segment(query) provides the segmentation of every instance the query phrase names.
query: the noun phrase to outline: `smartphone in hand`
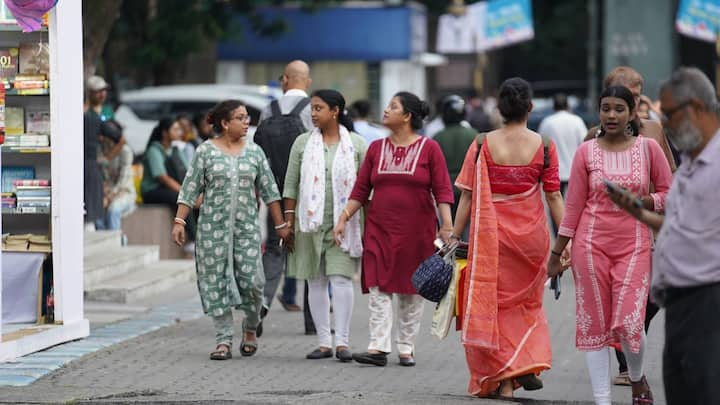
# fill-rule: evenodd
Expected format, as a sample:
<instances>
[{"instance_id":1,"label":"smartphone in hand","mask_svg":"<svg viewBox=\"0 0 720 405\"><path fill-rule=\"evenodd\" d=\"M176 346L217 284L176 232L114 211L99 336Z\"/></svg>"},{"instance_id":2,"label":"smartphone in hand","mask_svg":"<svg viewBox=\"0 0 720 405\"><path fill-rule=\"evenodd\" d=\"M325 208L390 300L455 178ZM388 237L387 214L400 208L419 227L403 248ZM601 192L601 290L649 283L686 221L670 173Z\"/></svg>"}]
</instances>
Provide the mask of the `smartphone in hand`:
<instances>
[{"instance_id":1,"label":"smartphone in hand","mask_svg":"<svg viewBox=\"0 0 720 405\"><path fill-rule=\"evenodd\" d=\"M550 289L554 291L554 297L556 300L559 299L561 292L561 284L560 280L561 274L560 274L553 276L551 279L550 285Z\"/></svg>"},{"instance_id":2,"label":"smartphone in hand","mask_svg":"<svg viewBox=\"0 0 720 405\"><path fill-rule=\"evenodd\" d=\"M606 179L603 179L603 183L604 183L607 189L610 194L619 194L626 190L622 187ZM643 204L640 198L635 198L633 202L633 205L637 208L643 208Z\"/></svg>"}]
</instances>

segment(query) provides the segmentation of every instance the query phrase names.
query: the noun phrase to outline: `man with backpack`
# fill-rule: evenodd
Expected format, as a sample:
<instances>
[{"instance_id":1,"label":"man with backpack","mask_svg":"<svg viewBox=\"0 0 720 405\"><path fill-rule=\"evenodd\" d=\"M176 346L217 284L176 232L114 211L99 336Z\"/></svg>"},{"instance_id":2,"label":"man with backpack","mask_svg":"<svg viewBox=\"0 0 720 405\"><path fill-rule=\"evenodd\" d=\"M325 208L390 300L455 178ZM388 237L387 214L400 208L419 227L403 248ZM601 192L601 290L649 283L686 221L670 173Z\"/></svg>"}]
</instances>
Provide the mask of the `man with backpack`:
<instances>
[{"instance_id":1,"label":"man with backpack","mask_svg":"<svg viewBox=\"0 0 720 405\"><path fill-rule=\"evenodd\" d=\"M310 102L307 92L311 84L309 65L300 60L295 60L288 64L279 80L284 93L282 97L270 103L261 113L260 123L254 136L254 142L260 146L266 154L279 189L282 194L291 147L297 136L313 128L311 117ZM266 315L276 293L281 277L287 271L287 251L279 245L280 240L275 231L270 217L268 217L268 233L263 256L263 263L266 282L264 290L265 304L261 316ZM296 280L286 276L282 294L277 297L286 311L299 311L303 310L295 303L296 293ZM304 305L306 334L314 334L315 329L306 301ZM307 286L304 299L307 300Z\"/></svg>"}]
</instances>

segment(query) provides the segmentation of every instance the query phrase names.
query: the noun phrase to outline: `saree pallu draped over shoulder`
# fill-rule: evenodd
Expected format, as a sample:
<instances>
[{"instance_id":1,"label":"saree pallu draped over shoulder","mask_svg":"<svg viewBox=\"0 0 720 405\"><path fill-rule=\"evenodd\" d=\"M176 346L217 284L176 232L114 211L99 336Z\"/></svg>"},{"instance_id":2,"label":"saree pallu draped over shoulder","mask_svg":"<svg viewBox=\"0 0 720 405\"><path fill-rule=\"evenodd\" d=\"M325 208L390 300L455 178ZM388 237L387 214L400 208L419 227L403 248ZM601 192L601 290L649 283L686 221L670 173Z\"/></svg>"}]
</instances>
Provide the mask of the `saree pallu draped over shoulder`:
<instances>
[{"instance_id":1,"label":"saree pallu draped over shoulder","mask_svg":"<svg viewBox=\"0 0 720 405\"><path fill-rule=\"evenodd\" d=\"M487 157L484 149L478 156L476 142L467 153L464 166L456 184L460 188L472 192L469 257L468 263L460 283L458 326L462 331L461 337L470 373L469 393L473 395L488 395L495 391L503 380L527 374L537 374L551 367L551 347L547 322L542 306L543 294L549 250L549 233L539 185L521 194L493 198L489 182Z\"/></svg>"}]
</instances>

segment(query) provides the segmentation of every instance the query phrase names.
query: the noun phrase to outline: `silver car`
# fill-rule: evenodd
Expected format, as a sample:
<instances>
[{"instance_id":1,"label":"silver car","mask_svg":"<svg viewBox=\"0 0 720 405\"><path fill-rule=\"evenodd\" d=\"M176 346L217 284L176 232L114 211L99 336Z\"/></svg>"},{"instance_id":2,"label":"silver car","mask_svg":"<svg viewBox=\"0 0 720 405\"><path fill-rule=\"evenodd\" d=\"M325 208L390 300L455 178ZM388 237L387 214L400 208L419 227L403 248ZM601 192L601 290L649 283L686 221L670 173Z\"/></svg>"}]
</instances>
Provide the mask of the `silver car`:
<instances>
[{"instance_id":1,"label":"silver car","mask_svg":"<svg viewBox=\"0 0 720 405\"><path fill-rule=\"evenodd\" d=\"M267 86L252 85L204 84L194 85L176 85L152 87L147 87L142 89L122 92L119 96L120 105L115 112L115 118L124 128L124 134L128 144L136 155L143 154L152 130L160 119L164 117L175 117L180 114L188 114L193 115L199 112L205 112L221 101L229 99L237 99L246 104L251 120L248 135L251 140L254 133L262 110L271 101L280 97L283 93L280 89Z\"/></svg>"}]
</instances>

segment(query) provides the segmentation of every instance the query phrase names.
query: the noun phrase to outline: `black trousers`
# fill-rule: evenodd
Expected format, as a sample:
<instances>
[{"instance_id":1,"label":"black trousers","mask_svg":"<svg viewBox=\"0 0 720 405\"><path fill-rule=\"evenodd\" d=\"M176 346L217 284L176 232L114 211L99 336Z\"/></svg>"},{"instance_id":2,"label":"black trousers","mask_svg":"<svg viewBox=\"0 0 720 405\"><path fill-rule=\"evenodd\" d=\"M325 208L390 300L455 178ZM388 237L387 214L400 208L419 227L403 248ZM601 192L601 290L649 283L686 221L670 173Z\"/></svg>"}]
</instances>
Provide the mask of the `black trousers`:
<instances>
[{"instance_id":1,"label":"black trousers","mask_svg":"<svg viewBox=\"0 0 720 405\"><path fill-rule=\"evenodd\" d=\"M175 209L177 208L177 203L178 193L161 185L157 188L148 192L142 194L143 202L150 204L165 204L170 206ZM195 241L196 231L196 222L193 210L190 211L186 219L186 232L188 241Z\"/></svg>"},{"instance_id":2,"label":"black trousers","mask_svg":"<svg viewBox=\"0 0 720 405\"><path fill-rule=\"evenodd\" d=\"M720 318L717 313L720 306L720 282L697 288L677 290L683 294L672 299L669 293L666 302L665 333L665 344L663 356L663 376L667 405L676 405L715 404L720 402Z\"/></svg>"}]
</instances>

